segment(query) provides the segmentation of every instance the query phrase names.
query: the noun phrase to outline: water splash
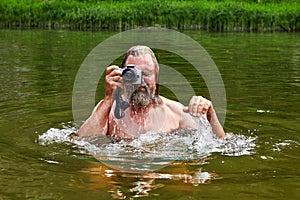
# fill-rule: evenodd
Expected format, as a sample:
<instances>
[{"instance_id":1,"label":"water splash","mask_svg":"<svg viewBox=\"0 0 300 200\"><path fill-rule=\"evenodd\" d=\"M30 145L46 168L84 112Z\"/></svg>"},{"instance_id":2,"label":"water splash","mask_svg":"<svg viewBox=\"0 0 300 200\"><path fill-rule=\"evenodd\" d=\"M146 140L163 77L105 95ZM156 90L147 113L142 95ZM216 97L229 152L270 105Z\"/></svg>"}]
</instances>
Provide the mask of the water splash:
<instances>
[{"instance_id":1,"label":"water splash","mask_svg":"<svg viewBox=\"0 0 300 200\"><path fill-rule=\"evenodd\" d=\"M296 148L300 147L300 142L295 141L291 140L282 140L280 139L277 143L273 144L273 151L276 152L276 151L279 152L288 147L291 148Z\"/></svg>"},{"instance_id":2,"label":"water splash","mask_svg":"<svg viewBox=\"0 0 300 200\"><path fill-rule=\"evenodd\" d=\"M148 132L135 139L130 140L113 137L95 137L82 138L70 137L78 130L73 126L68 126L64 125L62 129L52 128L45 133L39 136L38 140L40 145L47 145L53 143L67 143L75 146L87 153L93 156L100 161L110 167L119 170L134 173L154 171L164 167L174 161L190 161L202 159L216 152L229 156L233 156L250 155L254 153L255 143L256 137L249 137L242 135L228 133L225 139L217 138L212 132L210 124L205 117L197 118L198 130L182 129L166 134L167 133Z\"/></svg>"}]
</instances>

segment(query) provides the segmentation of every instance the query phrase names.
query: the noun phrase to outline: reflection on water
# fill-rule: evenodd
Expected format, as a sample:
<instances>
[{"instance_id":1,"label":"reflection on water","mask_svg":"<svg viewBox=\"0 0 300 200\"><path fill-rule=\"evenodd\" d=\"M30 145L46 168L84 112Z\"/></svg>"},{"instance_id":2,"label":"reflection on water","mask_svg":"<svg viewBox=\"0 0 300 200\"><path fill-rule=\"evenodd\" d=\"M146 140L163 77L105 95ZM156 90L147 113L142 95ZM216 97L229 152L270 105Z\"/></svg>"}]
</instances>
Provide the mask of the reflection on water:
<instances>
[{"instance_id":1,"label":"reflection on water","mask_svg":"<svg viewBox=\"0 0 300 200\"><path fill-rule=\"evenodd\" d=\"M109 183L111 186L108 191L114 199L124 199L127 197L137 197L156 196L160 195L154 191L159 188L165 187L164 183L159 183L159 180L167 180L178 181L183 184L190 184L193 186L198 186L201 184L208 184L212 180L218 178L216 174L204 171L200 168L194 171L190 172L185 171L181 173L180 172L171 174L169 173L149 172L145 173L126 173L115 170L107 169L102 166L98 167L100 166L82 170L82 172L89 174L93 185L90 185L90 187L95 188L100 188L103 180ZM206 159L202 159L196 163L191 162L190 165L197 164L197 165L204 164ZM123 179L129 179L134 180L131 182L126 182L124 183ZM175 162L170 165L180 165L183 163Z\"/></svg>"}]
</instances>

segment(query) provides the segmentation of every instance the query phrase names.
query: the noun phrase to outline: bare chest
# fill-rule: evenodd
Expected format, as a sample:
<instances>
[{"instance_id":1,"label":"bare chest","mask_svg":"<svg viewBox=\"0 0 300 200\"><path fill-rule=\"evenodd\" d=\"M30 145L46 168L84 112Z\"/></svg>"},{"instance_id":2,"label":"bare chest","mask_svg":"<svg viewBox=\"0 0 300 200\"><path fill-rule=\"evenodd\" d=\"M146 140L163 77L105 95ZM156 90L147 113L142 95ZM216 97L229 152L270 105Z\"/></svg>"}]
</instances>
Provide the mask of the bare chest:
<instances>
[{"instance_id":1,"label":"bare chest","mask_svg":"<svg viewBox=\"0 0 300 200\"><path fill-rule=\"evenodd\" d=\"M152 109L149 113L141 114L132 114L129 110L125 113L125 117L121 119L111 118L109 125L109 135L116 135L122 137L132 138L133 137L137 137L142 134L149 132L169 132L175 129L179 129L179 119L174 114L163 108Z\"/></svg>"}]
</instances>

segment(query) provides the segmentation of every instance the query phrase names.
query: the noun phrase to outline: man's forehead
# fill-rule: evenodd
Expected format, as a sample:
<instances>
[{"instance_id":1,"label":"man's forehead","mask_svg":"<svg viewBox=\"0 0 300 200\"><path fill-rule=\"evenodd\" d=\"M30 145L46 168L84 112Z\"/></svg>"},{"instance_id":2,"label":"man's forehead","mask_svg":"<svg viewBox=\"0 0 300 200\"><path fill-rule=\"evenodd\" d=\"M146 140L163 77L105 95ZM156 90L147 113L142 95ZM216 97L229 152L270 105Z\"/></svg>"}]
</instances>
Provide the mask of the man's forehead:
<instances>
[{"instance_id":1,"label":"man's forehead","mask_svg":"<svg viewBox=\"0 0 300 200\"><path fill-rule=\"evenodd\" d=\"M128 56L126 63L128 66L128 64L132 64L134 65L138 68L146 69L150 70L155 68L154 62L153 61L151 55L147 54L143 54L138 56L134 56L132 55Z\"/></svg>"}]
</instances>

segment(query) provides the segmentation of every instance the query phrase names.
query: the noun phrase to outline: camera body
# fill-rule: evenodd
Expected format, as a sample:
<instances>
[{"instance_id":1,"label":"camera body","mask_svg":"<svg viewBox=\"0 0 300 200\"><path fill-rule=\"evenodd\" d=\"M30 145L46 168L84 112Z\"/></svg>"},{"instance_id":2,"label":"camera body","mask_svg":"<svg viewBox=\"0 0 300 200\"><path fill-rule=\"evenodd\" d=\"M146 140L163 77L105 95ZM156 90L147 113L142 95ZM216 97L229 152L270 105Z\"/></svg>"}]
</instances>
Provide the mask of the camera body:
<instances>
[{"instance_id":1,"label":"camera body","mask_svg":"<svg viewBox=\"0 0 300 200\"><path fill-rule=\"evenodd\" d=\"M119 69L122 71L122 78L125 84L129 84L138 85L142 84L142 71L137 69L136 69L134 65L128 65L126 66L128 67L124 68Z\"/></svg>"}]
</instances>

